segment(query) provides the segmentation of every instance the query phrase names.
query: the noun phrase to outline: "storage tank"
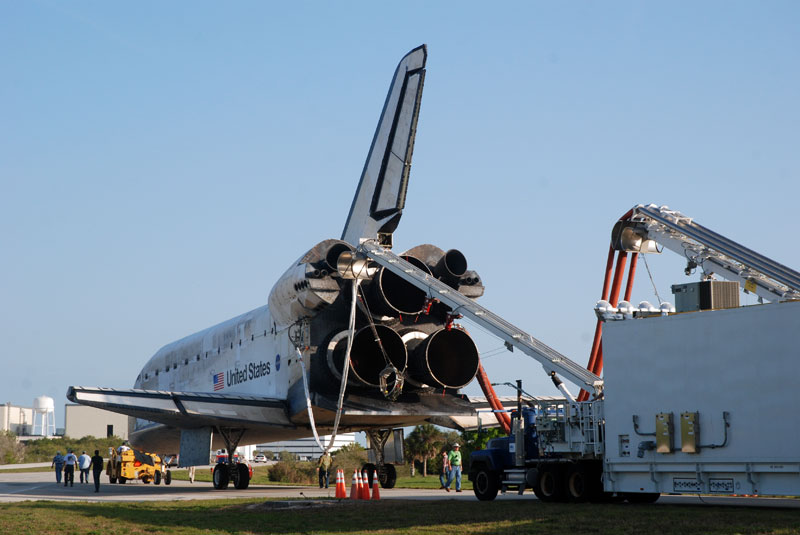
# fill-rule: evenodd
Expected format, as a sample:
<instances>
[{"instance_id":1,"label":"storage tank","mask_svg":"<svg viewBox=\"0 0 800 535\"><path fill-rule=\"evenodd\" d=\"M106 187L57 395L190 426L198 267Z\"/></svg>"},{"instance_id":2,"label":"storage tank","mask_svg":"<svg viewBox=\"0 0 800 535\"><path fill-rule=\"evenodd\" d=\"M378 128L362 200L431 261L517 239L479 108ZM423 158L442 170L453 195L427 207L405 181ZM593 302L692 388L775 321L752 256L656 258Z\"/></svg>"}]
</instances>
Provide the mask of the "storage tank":
<instances>
[{"instance_id":1,"label":"storage tank","mask_svg":"<svg viewBox=\"0 0 800 535\"><path fill-rule=\"evenodd\" d=\"M34 399L33 410L33 426L32 435L37 436L51 436L55 435L55 423L54 408L55 406L54 399L48 396L40 396Z\"/></svg>"}]
</instances>

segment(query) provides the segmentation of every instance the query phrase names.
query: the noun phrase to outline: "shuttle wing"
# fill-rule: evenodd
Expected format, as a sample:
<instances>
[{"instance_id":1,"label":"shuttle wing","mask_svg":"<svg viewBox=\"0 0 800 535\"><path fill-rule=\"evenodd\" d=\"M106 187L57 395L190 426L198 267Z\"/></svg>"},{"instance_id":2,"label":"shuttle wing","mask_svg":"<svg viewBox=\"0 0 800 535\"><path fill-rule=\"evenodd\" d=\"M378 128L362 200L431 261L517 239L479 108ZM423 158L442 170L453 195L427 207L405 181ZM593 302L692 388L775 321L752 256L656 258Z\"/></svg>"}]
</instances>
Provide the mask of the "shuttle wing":
<instances>
[{"instance_id":1,"label":"shuttle wing","mask_svg":"<svg viewBox=\"0 0 800 535\"><path fill-rule=\"evenodd\" d=\"M382 238L385 244L398 225L404 206L424 79L427 53L425 44L408 53L400 62L395 72L364 167L341 239L357 246L362 239Z\"/></svg>"},{"instance_id":2,"label":"shuttle wing","mask_svg":"<svg viewBox=\"0 0 800 535\"><path fill-rule=\"evenodd\" d=\"M295 427L288 418L286 405L284 401L257 396L228 394L188 392L172 392L130 389L118 389L72 386L68 388L67 397L70 401L168 425L186 428L209 426L230 426L235 424L243 428L252 422L279 427Z\"/></svg>"}]
</instances>

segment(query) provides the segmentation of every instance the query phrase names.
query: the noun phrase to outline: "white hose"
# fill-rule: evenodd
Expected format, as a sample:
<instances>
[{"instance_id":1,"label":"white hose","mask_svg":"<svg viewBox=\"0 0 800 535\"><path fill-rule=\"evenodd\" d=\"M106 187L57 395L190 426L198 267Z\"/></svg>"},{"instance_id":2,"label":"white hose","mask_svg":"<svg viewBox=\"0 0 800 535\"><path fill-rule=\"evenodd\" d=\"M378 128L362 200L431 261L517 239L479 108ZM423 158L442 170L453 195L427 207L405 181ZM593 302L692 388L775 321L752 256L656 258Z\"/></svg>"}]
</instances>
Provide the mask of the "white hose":
<instances>
[{"instance_id":1,"label":"white hose","mask_svg":"<svg viewBox=\"0 0 800 535\"><path fill-rule=\"evenodd\" d=\"M360 283L360 279L353 279L351 310L349 320L347 344L344 362L343 366L342 377L336 415L330 441L327 447L323 446L316 429L311 403L306 369L304 357L299 348L296 348L302 371L304 389L311 428L316 442L324 452L328 452L333 446L338 429L343 407L343 402L349 370L350 357L355 328L355 316L357 299L358 287Z\"/></svg>"}]
</instances>

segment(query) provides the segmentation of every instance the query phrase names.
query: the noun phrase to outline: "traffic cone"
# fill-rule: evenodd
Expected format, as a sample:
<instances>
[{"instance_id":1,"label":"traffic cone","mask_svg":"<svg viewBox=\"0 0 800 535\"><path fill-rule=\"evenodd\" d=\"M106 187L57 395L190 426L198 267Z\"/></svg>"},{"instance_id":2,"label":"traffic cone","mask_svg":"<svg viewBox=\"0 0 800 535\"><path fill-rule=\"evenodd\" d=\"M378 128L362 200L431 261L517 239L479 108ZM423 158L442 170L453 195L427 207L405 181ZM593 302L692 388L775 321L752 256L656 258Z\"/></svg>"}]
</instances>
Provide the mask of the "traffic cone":
<instances>
[{"instance_id":1,"label":"traffic cone","mask_svg":"<svg viewBox=\"0 0 800 535\"><path fill-rule=\"evenodd\" d=\"M347 497L343 469L339 469L337 472L336 498L342 499Z\"/></svg>"},{"instance_id":2,"label":"traffic cone","mask_svg":"<svg viewBox=\"0 0 800 535\"><path fill-rule=\"evenodd\" d=\"M372 500L380 500L379 484L377 471L374 471L373 473Z\"/></svg>"},{"instance_id":3,"label":"traffic cone","mask_svg":"<svg viewBox=\"0 0 800 535\"><path fill-rule=\"evenodd\" d=\"M369 478L366 470L364 470L362 480L362 490L361 499L368 500L370 499Z\"/></svg>"},{"instance_id":4,"label":"traffic cone","mask_svg":"<svg viewBox=\"0 0 800 535\"><path fill-rule=\"evenodd\" d=\"M356 469L353 476L350 494L350 499L355 500L360 499L360 482L358 476L358 472Z\"/></svg>"},{"instance_id":5,"label":"traffic cone","mask_svg":"<svg viewBox=\"0 0 800 535\"><path fill-rule=\"evenodd\" d=\"M370 483L363 477L364 473L359 471L358 476L359 485L358 483L358 499L363 501L364 497L364 487L367 487Z\"/></svg>"},{"instance_id":6,"label":"traffic cone","mask_svg":"<svg viewBox=\"0 0 800 535\"><path fill-rule=\"evenodd\" d=\"M336 473L335 488L335 497L339 499L339 491L340 475L338 469Z\"/></svg>"}]
</instances>

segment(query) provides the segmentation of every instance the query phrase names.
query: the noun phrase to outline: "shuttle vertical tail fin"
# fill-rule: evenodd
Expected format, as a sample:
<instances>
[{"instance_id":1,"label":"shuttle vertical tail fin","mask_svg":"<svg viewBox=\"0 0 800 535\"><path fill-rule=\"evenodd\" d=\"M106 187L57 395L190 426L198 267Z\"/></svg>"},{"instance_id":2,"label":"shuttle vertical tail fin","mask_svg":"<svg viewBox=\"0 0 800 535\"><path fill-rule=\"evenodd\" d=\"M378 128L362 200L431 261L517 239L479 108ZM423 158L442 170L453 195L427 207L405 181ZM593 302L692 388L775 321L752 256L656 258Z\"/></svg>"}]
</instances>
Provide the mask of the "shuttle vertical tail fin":
<instances>
[{"instance_id":1,"label":"shuttle vertical tail fin","mask_svg":"<svg viewBox=\"0 0 800 535\"><path fill-rule=\"evenodd\" d=\"M381 114L341 239L357 246L362 239L377 239L384 245L391 246L391 235L398 225L404 206L425 73L427 49L425 44L407 53L397 67Z\"/></svg>"}]
</instances>

